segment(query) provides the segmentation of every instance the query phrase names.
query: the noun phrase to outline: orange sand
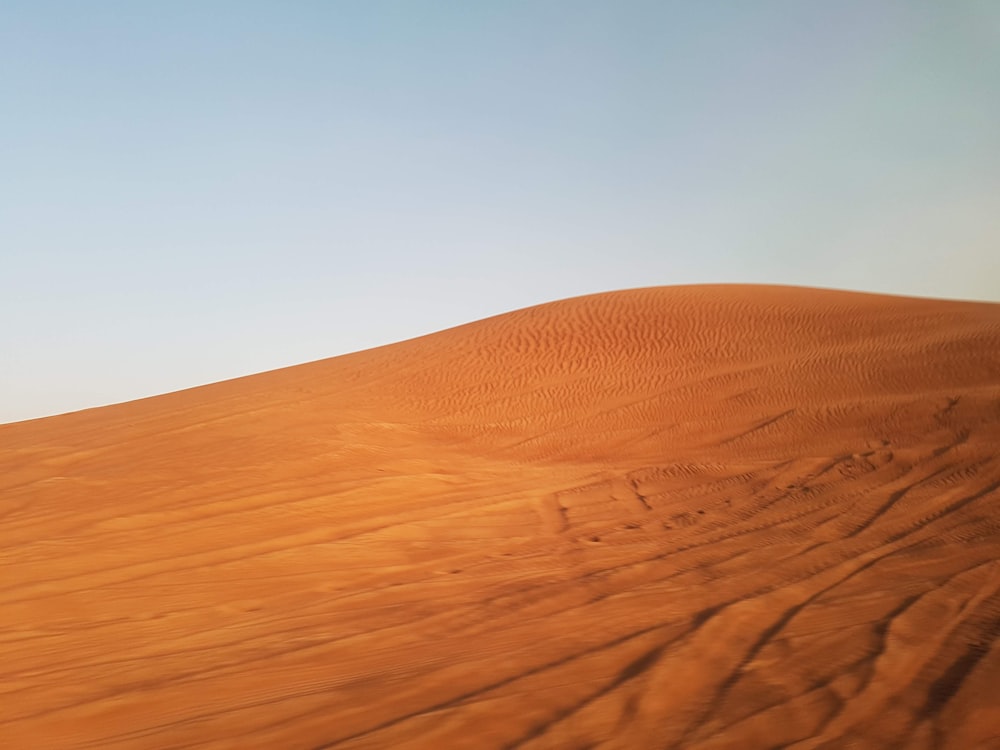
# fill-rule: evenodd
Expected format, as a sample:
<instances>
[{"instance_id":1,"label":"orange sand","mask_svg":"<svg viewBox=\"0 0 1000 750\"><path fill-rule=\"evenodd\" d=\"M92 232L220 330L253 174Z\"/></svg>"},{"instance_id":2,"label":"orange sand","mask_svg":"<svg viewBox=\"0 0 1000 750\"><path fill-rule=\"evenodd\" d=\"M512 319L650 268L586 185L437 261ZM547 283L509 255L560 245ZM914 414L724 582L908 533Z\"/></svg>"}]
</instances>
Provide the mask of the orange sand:
<instances>
[{"instance_id":1,"label":"orange sand","mask_svg":"<svg viewBox=\"0 0 1000 750\"><path fill-rule=\"evenodd\" d=\"M0 746L7 748L734 748L1000 748L1000 306L776 287L715 286L646 289L575 299L523 310L387 347L131 403L0 427Z\"/></svg>"}]
</instances>

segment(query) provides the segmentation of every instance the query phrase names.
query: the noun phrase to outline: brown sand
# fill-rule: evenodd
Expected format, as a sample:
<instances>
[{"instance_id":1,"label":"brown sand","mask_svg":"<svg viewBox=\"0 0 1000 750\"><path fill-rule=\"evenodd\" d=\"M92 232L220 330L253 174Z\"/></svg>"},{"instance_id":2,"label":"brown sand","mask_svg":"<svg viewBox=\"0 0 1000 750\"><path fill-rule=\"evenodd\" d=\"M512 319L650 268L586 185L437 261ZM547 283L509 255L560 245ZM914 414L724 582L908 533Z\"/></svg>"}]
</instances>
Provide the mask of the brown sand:
<instances>
[{"instance_id":1,"label":"brown sand","mask_svg":"<svg viewBox=\"0 0 1000 750\"><path fill-rule=\"evenodd\" d=\"M773 287L716 286L649 289L575 299L512 313L396 345L123 405L0 427L0 746L7 748L846 748L1000 748L1000 306Z\"/></svg>"}]
</instances>

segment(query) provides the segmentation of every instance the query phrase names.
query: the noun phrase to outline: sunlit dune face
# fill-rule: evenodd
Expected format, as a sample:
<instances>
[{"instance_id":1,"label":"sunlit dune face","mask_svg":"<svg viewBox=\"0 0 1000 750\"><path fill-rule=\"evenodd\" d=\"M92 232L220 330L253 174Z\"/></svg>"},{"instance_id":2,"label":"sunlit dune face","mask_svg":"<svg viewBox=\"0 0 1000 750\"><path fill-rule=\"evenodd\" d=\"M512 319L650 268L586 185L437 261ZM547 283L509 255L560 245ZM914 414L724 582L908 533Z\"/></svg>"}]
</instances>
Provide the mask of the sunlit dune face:
<instances>
[{"instance_id":1,"label":"sunlit dune face","mask_svg":"<svg viewBox=\"0 0 1000 750\"><path fill-rule=\"evenodd\" d=\"M709 286L647 289L574 299L512 313L383 348L132 403L0 427L0 746L15 748L797 748L988 748L1000 736L1000 306L773 287Z\"/></svg>"}]
</instances>

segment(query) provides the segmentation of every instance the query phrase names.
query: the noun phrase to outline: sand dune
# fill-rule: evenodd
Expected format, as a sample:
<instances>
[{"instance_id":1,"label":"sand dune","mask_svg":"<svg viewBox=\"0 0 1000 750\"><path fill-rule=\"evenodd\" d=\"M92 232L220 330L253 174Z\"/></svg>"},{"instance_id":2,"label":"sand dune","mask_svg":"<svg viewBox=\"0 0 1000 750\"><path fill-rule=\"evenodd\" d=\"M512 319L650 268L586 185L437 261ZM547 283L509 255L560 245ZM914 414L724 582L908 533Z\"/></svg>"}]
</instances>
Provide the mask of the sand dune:
<instances>
[{"instance_id":1,"label":"sand dune","mask_svg":"<svg viewBox=\"0 0 1000 750\"><path fill-rule=\"evenodd\" d=\"M796 748L1000 748L1000 306L777 287L708 286L645 289L569 300L511 313L392 346L141 401L0 427L0 746L14 748Z\"/></svg>"}]
</instances>

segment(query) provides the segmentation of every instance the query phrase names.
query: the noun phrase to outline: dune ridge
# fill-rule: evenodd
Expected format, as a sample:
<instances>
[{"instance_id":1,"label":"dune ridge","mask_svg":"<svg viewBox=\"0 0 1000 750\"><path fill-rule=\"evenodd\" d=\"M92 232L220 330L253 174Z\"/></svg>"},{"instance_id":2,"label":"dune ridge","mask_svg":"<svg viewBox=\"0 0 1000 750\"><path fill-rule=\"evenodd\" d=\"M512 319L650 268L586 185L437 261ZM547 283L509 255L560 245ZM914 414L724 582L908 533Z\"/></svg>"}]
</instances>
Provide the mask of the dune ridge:
<instances>
[{"instance_id":1,"label":"dune ridge","mask_svg":"<svg viewBox=\"0 0 1000 750\"><path fill-rule=\"evenodd\" d=\"M651 288L577 298L521 310L390 346L125 404L0 427L0 735L10 747L207 748L428 748L1000 748L1000 305L781 287L719 285Z\"/></svg>"}]
</instances>

